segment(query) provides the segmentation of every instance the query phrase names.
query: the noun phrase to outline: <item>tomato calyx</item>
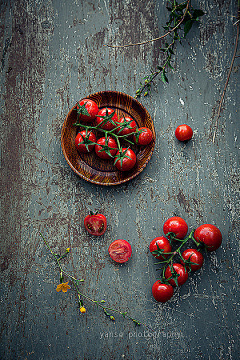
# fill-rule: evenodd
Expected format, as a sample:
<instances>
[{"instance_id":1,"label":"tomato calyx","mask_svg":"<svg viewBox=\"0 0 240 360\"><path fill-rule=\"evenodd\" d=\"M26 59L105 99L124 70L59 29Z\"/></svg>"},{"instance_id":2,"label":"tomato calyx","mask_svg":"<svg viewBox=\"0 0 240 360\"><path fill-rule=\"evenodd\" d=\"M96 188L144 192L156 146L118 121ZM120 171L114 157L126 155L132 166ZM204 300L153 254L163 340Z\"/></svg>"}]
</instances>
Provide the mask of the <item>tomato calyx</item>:
<instances>
[{"instance_id":1,"label":"tomato calyx","mask_svg":"<svg viewBox=\"0 0 240 360\"><path fill-rule=\"evenodd\" d=\"M116 156L115 155L114 166L120 159L121 167L122 167L123 162L124 158L127 158L131 160L131 157L125 154L127 153L127 151L131 148L129 147L124 149L124 151L122 147L120 147L120 148Z\"/></svg>"},{"instance_id":2,"label":"tomato calyx","mask_svg":"<svg viewBox=\"0 0 240 360\"><path fill-rule=\"evenodd\" d=\"M114 128L116 127L116 123L115 122L112 118L113 118L116 112L114 110L113 112L109 114L109 111L107 107L106 110L106 115L96 115L96 117L98 117L104 120L100 121L96 127L97 128L101 127L105 125L109 122L110 123L114 126Z\"/></svg>"},{"instance_id":3,"label":"tomato calyx","mask_svg":"<svg viewBox=\"0 0 240 360\"><path fill-rule=\"evenodd\" d=\"M80 145L85 145L85 146L87 150L87 152L90 152L91 151L89 147L89 146L93 146L97 143L90 140L90 138L91 134L93 133L86 128L86 135L84 136L82 136L82 140L77 144Z\"/></svg>"},{"instance_id":4,"label":"tomato calyx","mask_svg":"<svg viewBox=\"0 0 240 360\"><path fill-rule=\"evenodd\" d=\"M81 105L78 103L76 108L74 109L76 110L78 115L81 115L90 116L90 114L87 109L86 107L87 103L88 102L84 103L85 104Z\"/></svg>"},{"instance_id":5,"label":"tomato calyx","mask_svg":"<svg viewBox=\"0 0 240 360\"><path fill-rule=\"evenodd\" d=\"M162 258L166 260L169 254L170 255L174 253L172 252L165 252L164 249L161 249L158 244L158 242L156 242L156 244L157 250L155 250L151 251L152 254L157 256L161 256Z\"/></svg>"}]
</instances>

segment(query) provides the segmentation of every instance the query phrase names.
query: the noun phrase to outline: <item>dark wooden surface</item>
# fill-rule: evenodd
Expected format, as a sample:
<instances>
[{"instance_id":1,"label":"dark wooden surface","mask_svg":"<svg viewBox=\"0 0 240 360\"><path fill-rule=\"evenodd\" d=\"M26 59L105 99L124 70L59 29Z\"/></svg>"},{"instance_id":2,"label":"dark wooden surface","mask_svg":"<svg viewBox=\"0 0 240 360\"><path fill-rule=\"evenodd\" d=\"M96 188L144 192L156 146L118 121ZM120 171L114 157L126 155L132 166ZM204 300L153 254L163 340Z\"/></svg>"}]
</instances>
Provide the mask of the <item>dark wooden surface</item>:
<instances>
[{"instance_id":1,"label":"dark wooden surface","mask_svg":"<svg viewBox=\"0 0 240 360\"><path fill-rule=\"evenodd\" d=\"M174 72L169 73L169 86L156 81L151 96L140 100L153 118L156 132L156 144L153 157L142 173L128 183L112 187L97 186L80 179L70 168L62 153L60 139L62 126L67 113L78 100L92 93L105 90L121 91L133 96L143 76L161 62L158 42L139 47L115 50L102 45L109 43L116 44L142 41L162 35L167 15L166 2L151 0L66 0L1 0L1 200L1 336L0 359L176 359L239 359L239 353L239 92L239 58L235 61L214 143L212 141L214 122L211 117L216 111L233 52L236 28L237 1L205 0L192 3L206 12L199 25L193 28L183 45L177 47ZM154 302L150 289L159 275L153 258L148 251L149 241L162 234L163 221L174 214L181 215L192 229L203 223L213 223L221 229L223 236L223 245L217 252L206 255L203 268L175 293L171 301L164 305ZM79 313L76 294L71 290L66 294L55 292L59 277L57 269L38 232L43 232L54 252L63 252L67 246L71 248L68 259L64 260L65 270L84 280L81 290L97 300L105 299L108 305L125 311L153 328L152 334L143 326L135 328L132 322L117 315L115 324L92 304L85 302L87 312L83 316ZM108 220L108 229L104 236L96 239L87 234L83 226L83 219L90 210L103 212ZM132 243L133 256L126 265L118 265L112 262L107 253L108 245L119 237ZM194 138L187 144L179 143L174 136L175 127L182 123L188 123L194 130Z\"/></svg>"}]
</instances>

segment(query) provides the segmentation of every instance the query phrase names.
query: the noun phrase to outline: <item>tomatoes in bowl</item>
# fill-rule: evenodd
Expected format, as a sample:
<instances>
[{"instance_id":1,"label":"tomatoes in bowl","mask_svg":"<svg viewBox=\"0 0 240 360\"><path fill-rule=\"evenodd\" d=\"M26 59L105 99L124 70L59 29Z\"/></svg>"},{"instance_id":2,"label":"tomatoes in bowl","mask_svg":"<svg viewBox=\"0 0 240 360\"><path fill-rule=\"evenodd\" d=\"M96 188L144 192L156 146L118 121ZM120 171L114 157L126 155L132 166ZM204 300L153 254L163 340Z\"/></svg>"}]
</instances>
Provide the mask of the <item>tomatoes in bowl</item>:
<instances>
[{"instance_id":1,"label":"tomatoes in bowl","mask_svg":"<svg viewBox=\"0 0 240 360\"><path fill-rule=\"evenodd\" d=\"M191 127L185 124L181 125L180 125L176 128L175 133L176 138L180 141L187 141L191 139L193 135L193 131Z\"/></svg>"},{"instance_id":2,"label":"tomatoes in bowl","mask_svg":"<svg viewBox=\"0 0 240 360\"><path fill-rule=\"evenodd\" d=\"M209 224L203 224L196 229L194 233L194 239L198 242L204 244L207 250L210 252L217 250L221 245L222 241L222 236L221 232L216 226Z\"/></svg>"},{"instance_id":3,"label":"tomatoes in bowl","mask_svg":"<svg viewBox=\"0 0 240 360\"><path fill-rule=\"evenodd\" d=\"M96 141L96 137L94 133L92 131L82 130L77 135L75 139L75 145L77 149L80 153L86 153L91 152L94 148Z\"/></svg>"},{"instance_id":4,"label":"tomatoes in bowl","mask_svg":"<svg viewBox=\"0 0 240 360\"><path fill-rule=\"evenodd\" d=\"M180 218L182 217L175 216L166 220L166 221L163 226L164 235L170 232L174 233L176 238L180 239L184 239L184 238L187 234L188 230L188 226L184 219Z\"/></svg>"},{"instance_id":5,"label":"tomatoes in bowl","mask_svg":"<svg viewBox=\"0 0 240 360\"><path fill-rule=\"evenodd\" d=\"M133 133L136 131L137 125L135 121L131 117L127 116L123 116L123 117L116 121L116 125L120 127L116 129L116 133L121 136L128 135Z\"/></svg>"},{"instance_id":6,"label":"tomatoes in bowl","mask_svg":"<svg viewBox=\"0 0 240 360\"><path fill-rule=\"evenodd\" d=\"M132 249L130 244L128 241L120 239L119 239L112 242L109 247L108 250L110 256L114 261L119 263L123 263L127 262L130 258L132 253Z\"/></svg>"},{"instance_id":7,"label":"tomatoes in bowl","mask_svg":"<svg viewBox=\"0 0 240 360\"><path fill-rule=\"evenodd\" d=\"M95 214L90 213L92 214L87 215L84 220L84 225L87 231L92 235L100 236L104 234L106 230L107 226L107 220L105 216L105 215L97 213Z\"/></svg>"},{"instance_id":8,"label":"tomatoes in bowl","mask_svg":"<svg viewBox=\"0 0 240 360\"><path fill-rule=\"evenodd\" d=\"M101 129L108 130L113 130L117 126L116 122L118 121L118 117L115 111L116 110L114 110L110 108L106 107L100 110L99 111L96 118L96 123Z\"/></svg>"},{"instance_id":9,"label":"tomatoes in bowl","mask_svg":"<svg viewBox=\"0 0 240 360\"><path fill-rule=\"evenodd\" d=\"M150 242L149 249L150 251L154 257L160 260L165 260L171 254L169 254L172 250L171 244L167 238L163 236L159 236L161 237L157 237ZM165 254L166 253L168 254Z\"/></svg>"},{"instance_id":10,"label":"tomatoes in bowl","mask_svg":"<svg viewBox=\"0 0 240 360\"><path fill-rule=\"evenodd\" d=\"M164 303L171 299L171 298L173 295L174 291L173 287L169 284L162 283L160 280L158 280L153 284L152 289L152 293L155 300L159 302Z\"/></svg>"},{"instance_id":11,"label":"tomatoes in bowl","mask_svg":"<svg viewBox=\"0 0 240 360\"><path fill-rule=\"evenodd\" d=\"M95 119L97 114L98 114L99 109L97 104L92 100L88 99L84 99L80 101L79 101L76 106L77 112L79 116L79 120L82 121L87 122L91 122Z\"/></svg>"},{"instance_id":12,"label":"tomatoes in bowl","mask_svg":"<svg viewBox=\"0 0 240 360\"><path fill-rule=\"evenodd\" d=\"M129 148L122 148L122 150L117 152L116 155L114 163L118 170L123 171L128 171L132 169L136 163L136 156L134 152L134 151Z\"/></svg>"},{"instance_id":13,"label":"tomatoes in bowl","mask_svg":"<svg viewBox=\"0 0 240 360\"><path fill-rule=\"evenodd\" d=\"M98 139L96 146L95 144L95 149L96 155L102 159L108 159L113 158L117 151L118 150L116 141L111 137L108 137L107 139L104 137L100 137L102 138Z\"/></svg>"},{"instance_id":14,"label":"tomatoes in bowl","mask_svg":"<svg viewBox=\"0 0 240 360\"><path fill-rule=\"evenodd\" d=\"M141 145L147 145L151 142L153 138L153 134L151 130L149 128L145 127L140 127L136 132L136 134L134 134L134 140L136 144Z\"/></svg>"}]
</instances>

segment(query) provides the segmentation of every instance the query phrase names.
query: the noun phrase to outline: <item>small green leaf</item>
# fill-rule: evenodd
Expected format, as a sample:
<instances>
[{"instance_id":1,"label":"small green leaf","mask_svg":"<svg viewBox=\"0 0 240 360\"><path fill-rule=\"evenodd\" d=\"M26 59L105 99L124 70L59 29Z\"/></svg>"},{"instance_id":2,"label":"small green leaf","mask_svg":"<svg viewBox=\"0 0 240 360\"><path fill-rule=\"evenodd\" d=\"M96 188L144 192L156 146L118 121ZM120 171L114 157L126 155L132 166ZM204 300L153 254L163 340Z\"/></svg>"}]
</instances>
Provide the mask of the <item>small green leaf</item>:
<instances>
[{"instance_id":1,"label":"small green leaf","mask_svg":"<svg viewBox=\"0 0 240 360\"><path fill-rule=\"evenodd\" d=\"M192 26L193 21L191 20L189 20L185 23L184 28L184 36L185 38L187 34L190 30Z\"/></svg>"},{"instance_id":2,"label":"small green leaf","mask_svg":"<svg viewBox=\"0 0 240 360\"><path fill-rule=\"evenodd\" d=\"M161 73L161 79L164 84L168 83L168 80L164 71Z\"/></svg>"}]
</instances>

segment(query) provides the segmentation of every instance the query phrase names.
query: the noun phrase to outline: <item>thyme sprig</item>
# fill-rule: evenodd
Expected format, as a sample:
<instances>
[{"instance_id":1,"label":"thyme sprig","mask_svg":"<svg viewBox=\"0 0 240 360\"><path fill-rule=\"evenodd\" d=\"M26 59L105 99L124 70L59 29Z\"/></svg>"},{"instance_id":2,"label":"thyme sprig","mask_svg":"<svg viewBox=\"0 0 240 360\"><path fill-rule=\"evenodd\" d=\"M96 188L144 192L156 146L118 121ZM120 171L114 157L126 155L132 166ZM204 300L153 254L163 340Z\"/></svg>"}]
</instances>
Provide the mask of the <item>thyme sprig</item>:
<instances>
[{"instance_id":1,"label":"thyme sprig","mask_svg":"<svg viewBox=\"0 0 240 360\"><path fill-rule=\"evenodd\" d=\"M57 264L60 274L60 284L58 285L56 290L66 292L72 288L68 284L68 282L64 283L64 275L71 280L71 282L74 286L77 293L78 301L79 308L81 313L86 313L86 308L85 308L83 299L84 299L94 304L102 309L105 314L111 321L115 321L115 317L111 314L114 312L121 315L125 318L129 319L136 325L143 325L151 330L153 330L149 326L142 322L135 319L126 312L110 307L105 306L105 300L93 300L90 296L85 294L80 290L79 286L79 282L84 282L84 279L78 279L73 276L64 270L60 261L68 255L70 248L66 249L64 254L62 255L55 254L52 250L48 242L42 234L43 233L39 232L44 242Z\"/></svg>"},{"instance_id":2,"label":"thyme sprig","mask_svg":"<svg viewBox=\"0 0 240 360\"><path fill-rule=\"evenodd\" d=\"M175 0L170 2L170 6L167 6L167 10L170 12L169 19L163 27L166 32L164 35L158 38L149 41L154 41L168 37L170 38L170 41L166 41L163 47L160 48L160 50L164 55L164 60L162 66L158 65L156 70L152 71L149 75L144 76L143 80L140 85L136 92L136 97L140 97L143 93L146 97L150 92L152 83L159 74L161 80L164 84L168 83L167 72L168 69L174 69L172 63L173 59L171 58L175 55L174 50L178 41L181 45L183 40L191 29L193 24L198 21L200 17L204 15L203 11L199 9L194 9L191 5L190 0L185 1L179 4ZM132 45L140 45L145 43L131 44Z\"/></svg>"}]
</instances>

